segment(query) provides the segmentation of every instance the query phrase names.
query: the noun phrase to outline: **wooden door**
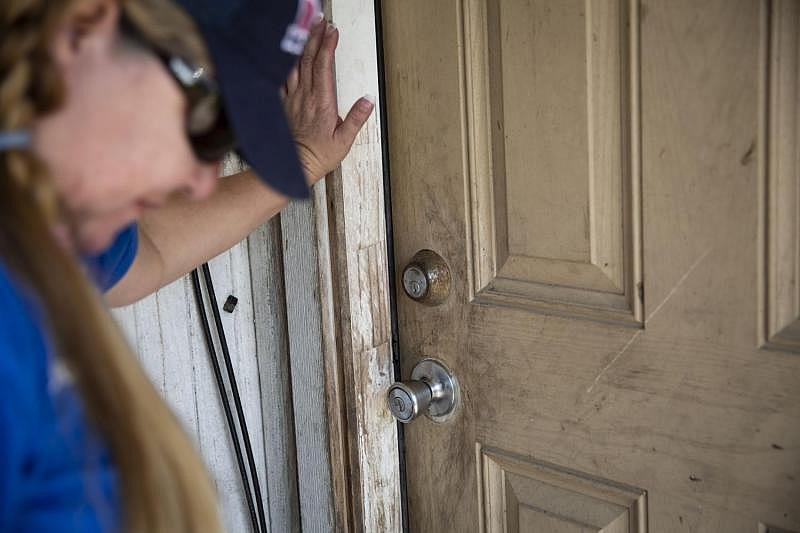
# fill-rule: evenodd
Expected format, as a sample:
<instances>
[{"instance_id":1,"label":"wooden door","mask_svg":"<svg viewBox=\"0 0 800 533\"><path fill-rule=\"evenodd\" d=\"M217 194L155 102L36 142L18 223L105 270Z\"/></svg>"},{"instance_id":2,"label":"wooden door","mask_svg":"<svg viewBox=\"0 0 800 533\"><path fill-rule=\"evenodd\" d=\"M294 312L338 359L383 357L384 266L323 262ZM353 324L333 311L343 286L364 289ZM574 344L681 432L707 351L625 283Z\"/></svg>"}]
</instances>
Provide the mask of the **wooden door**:
<instances>
[{"instance_id":1,"label":"wooden door","mask_svg":"<svg viewBox=\"0 0 800 533\"><path fill-rule=\"evenodd\" d=\"M404 379L422 356L434 356L448 364L462 385L462 401L456 416L444 423L416 419L405 430L409 518L412 532L721 532L800 531L800 107L798 100L800 2L793 0L389 0L382 2L394 239L398 275L418 249L432 249L449 263L453 280L450 296L441 306L423 306L398 291L399 337Z\"/></svg>"}]
</instances>

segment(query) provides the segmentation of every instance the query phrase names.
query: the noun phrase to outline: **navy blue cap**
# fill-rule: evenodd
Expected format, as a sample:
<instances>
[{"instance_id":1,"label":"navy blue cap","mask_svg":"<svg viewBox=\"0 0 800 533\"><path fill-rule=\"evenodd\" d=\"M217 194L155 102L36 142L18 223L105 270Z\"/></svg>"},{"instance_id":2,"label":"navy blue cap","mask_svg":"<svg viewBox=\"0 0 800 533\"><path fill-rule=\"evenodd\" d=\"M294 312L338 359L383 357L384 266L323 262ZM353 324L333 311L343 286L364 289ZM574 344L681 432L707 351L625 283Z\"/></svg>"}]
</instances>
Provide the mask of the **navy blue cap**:
<instances>
[{"instance_id":1,"label":"navy blue cap","mask_svg":"<svg viewBox=\"0 0 800 533\"><path fill-rule=\"evenodd\" d=\"M293 197L308 197L309 193L304 173L298 160L296 148L286 117L279 92L303 50L311 27L316 21L320 12L320 0L177 0L198 25L211 55L227 113L237 139L240 152L262 180L283 194Z\"/></svg>"}]
</instances>

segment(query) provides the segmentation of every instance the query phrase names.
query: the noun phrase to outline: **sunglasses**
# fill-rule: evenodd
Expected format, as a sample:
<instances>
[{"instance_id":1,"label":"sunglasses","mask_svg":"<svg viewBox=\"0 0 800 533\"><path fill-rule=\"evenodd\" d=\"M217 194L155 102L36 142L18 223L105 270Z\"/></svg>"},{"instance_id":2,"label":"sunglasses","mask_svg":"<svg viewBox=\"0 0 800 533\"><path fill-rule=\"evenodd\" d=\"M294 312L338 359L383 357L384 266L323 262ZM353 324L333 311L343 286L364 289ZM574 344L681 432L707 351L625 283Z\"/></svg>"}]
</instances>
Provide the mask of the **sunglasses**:
<instances>
[{"instance_id":1,"label":"sunglasses","mask_svg":"<svg viewBox=\"0 0 800 533\"><path fill-rule=\"evenodd\" d=\"M120 29L123 35L153 52L161 61L169 75L173 78L184 95L187 103L185 131L195 156L202 161L213 163L221 161L228 152L236 149L237 144L235 136L227 116L217 83L207 72L205 67L196 65L184 58L170 54L148 41L129 19L123 16L120 21Z\"/></svg>"}]
</instances>

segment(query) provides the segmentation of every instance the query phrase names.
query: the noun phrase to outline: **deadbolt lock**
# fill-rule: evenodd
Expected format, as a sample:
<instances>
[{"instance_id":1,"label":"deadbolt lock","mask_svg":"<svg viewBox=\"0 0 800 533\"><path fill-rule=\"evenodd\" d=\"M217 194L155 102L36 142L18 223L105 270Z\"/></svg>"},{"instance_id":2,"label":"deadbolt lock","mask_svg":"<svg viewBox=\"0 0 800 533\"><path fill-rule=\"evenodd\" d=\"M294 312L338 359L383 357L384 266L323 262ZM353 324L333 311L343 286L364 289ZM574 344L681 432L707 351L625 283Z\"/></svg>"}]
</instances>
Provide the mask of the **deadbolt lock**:
<instances>
[{"instance_id":1,"label":"deadbolt lock","mask_svg":"<svg viewBox=\"0 0 800 533\"><path fill-rule=\"evenodd\" d=\"M422 250L416 253L404 270L402 276L402 283L405 293L415 301L428 305L437 305L443 303L447 298L450 292L451 278L449 267L442 257L430 250Z\"/></svg>"},{"instance_id":2,"label":"deadbolt lock","mask_svg":"<svg viewBox=\"0 0 800 533\"><path fill-rule=\"evenodd\" d=\"M419 362L413 370L410 381L394 383L389 389L387 396L388 407L397 420L403 423L409 423L423 413L433 420L439 422L446 420L453 412L458 404L459 386L454 376L444 364L432 358L426 358Z\"/></svg>"}]
</instances>

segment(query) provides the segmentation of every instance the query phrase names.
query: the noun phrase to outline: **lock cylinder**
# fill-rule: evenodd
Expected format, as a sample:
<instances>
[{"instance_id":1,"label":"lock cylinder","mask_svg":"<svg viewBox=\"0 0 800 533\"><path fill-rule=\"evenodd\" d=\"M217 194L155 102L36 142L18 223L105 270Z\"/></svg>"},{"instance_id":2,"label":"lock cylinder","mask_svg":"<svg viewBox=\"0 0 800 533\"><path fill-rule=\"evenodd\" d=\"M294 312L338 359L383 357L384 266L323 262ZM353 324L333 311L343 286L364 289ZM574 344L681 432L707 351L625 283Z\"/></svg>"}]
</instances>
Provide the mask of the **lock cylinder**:
<instances>
[{"instance_id":1,"label":"lock cylinder","mask_svg":"<svg viewBox=\"0 0 800 533\"><path fill-rule=\"evenodd\" d=\"M450 269L444 259L436 253L430 250L420 250L413 257L402 273L402 286L407 296L415 301L426 305L435 306L444 303L450 293L451 279Z\"/></svg>"},{"instance_id":2,"label":"lock cylinder","mask_svg":"<svg viewBox=\"0 0 800 533\"><path fill-rule=\"evenodd\" d=\"M447 419L457 407L459 394L459 387L455 378L443 363L431 358L427 358L420 361L412 371L411 380L394 383L389 389L387 395L387 403L390 411L397 420L403 423L408 423L417 418L420 414L424 414L434 421L441 422Z\"/></svg>"},{"instance_id":3,"label":"lock cylinder","mask_svg":"<svg viewBox=\"0 0 800 533\"><path fill-rule=\"evenodd\" d=\"M393 384L388 393L388 400L390 409L392 413L398 421L405 423L409 422L427 410L430 404L432 397L432 391L429 385L423 381L412 381L405 383L401 382Z\"/></svg>"}]
</instances>

